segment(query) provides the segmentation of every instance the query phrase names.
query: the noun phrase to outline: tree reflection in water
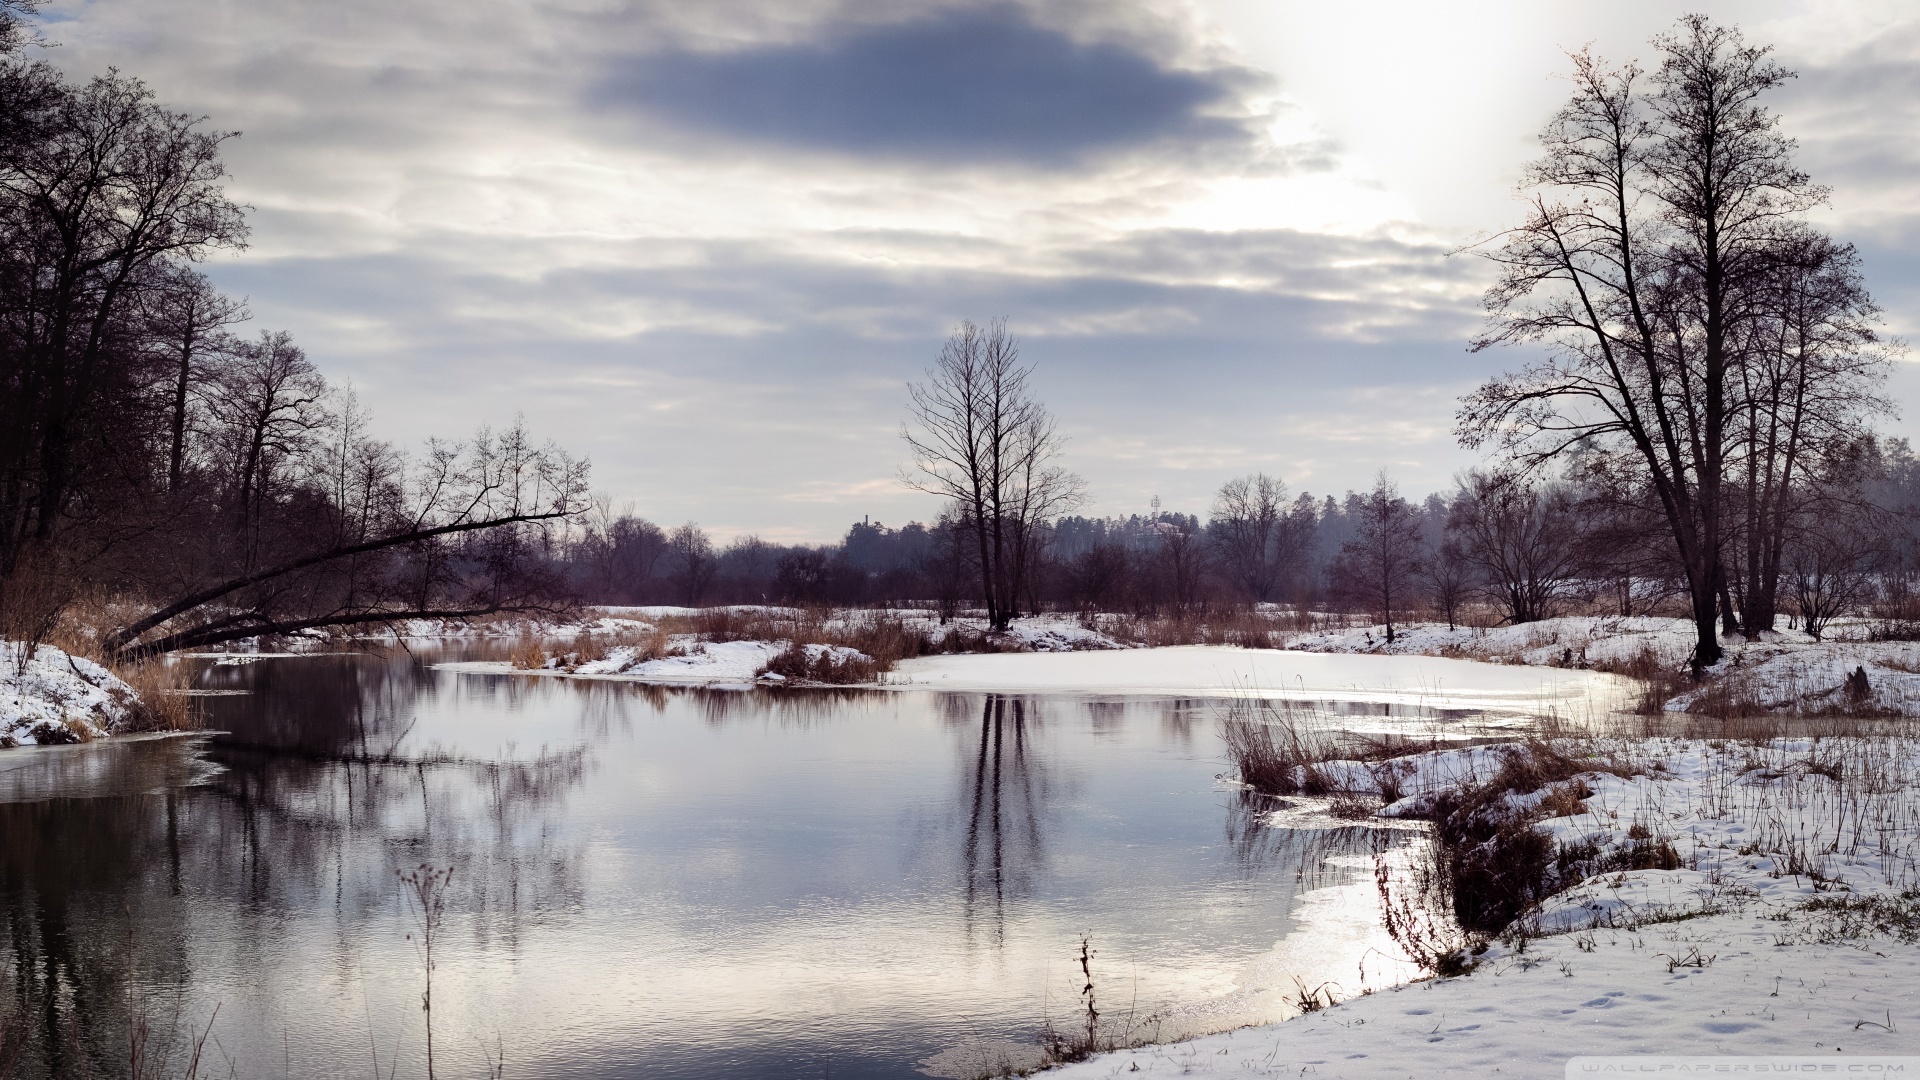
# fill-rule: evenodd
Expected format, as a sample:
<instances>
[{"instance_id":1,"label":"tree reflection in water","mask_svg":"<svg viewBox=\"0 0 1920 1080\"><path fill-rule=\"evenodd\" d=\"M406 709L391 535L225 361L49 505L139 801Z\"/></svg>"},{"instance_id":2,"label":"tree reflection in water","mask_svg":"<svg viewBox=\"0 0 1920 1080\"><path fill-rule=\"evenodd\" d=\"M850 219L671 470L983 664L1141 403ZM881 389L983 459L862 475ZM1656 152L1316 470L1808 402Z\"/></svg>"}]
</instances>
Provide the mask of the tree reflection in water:
<instances>
[{"instance_id":1,"label":"tree reflection in water","mask_svg":"<svg viewBox=\"0 0 1920 1080\"><path fill-rule=\"evenodd\" d=\"M405 948L384 938L381 917L396 910L395 867L426 863L459 868L449 903L460 908L480 947L516 952L527 918L564 914L585 899L582 853L550 817L593 766L586 746L484 759L435 747L408 748L412 712L438 683L418 657L389 658L387 671L365 659L314 657L301 663L213 669L207 683L252 690L250 697L209 699L216 736L204 752L220 769L196 787L155 786L152 775L180 773L206 739L100 747L92 798L25 798L0 789L0 919L6 957L0 972L0 1076L59 1077L125 1076L136 1024L152 1025L154 1049L179 1048L207 1018L180 1014L196 993L190 956L213 941L245 970L271 971L284 947L280 922L291 914L332 909L331 965L341 973L358 970L365 950ZM593 697L586 723L604 728L643 696L582 689ZM210 909L228 912L220 926L204 923ZM245 1002L224 1000L227 1016Z\"/></svg>"},{"instance_id":2,"label":"tree reflection in water","mask_svg":"<svg viewBox=\"0 0 1920 1080\"><path fill-rule=\"evenodd\" d=\"M1059 956L1088 927L1114 963L1139 961L1144 1001L1194 1005L1192 969L1216 983L1267 954L1306 889L1366 875L1368 842L1368 830L1262 818L1265 807L1220 784L1212 702L861 691L728 692L432 671L432 655L312 657L210 668L202 686L252 694L208 699L213 740L107 744L6 757L0 791L0 1064L10 1038L25 1045L19 1076L124 1076L137 1017L180 1046L220 1007L217 1028L244 1075L280 1074L287 1039L295 1075L355 1075L372 1039L401 1076L424 1074L419 976L394 871L453 867L445 1014L435 976L435 1022L472 1023L447 1045L465 1055L499 1035L539 1073L648 1074L736 1080L797 1073L796 1060L874 1061L873 1075L910 1075L917 1061L973 1035L1021 1038L1044 1011ZM1255 994L1227 998L1195 1024L1270 1019L1274 1002ZM910 952L963 977L926 980L889 962Z\"/></svg>"},{"instance_id":3,"label":"tree reflection in water","mask_svg":"<svg viewBox=\"0 0 1920 1080\"><path fill-rule=\"evenodd\" d=\"M993 942L1004 941L1006 901L1029 895L1044 858L1038 802L1048 794L1044 766L1029 751L1029 704L1023 699L989 694L981 704L979 739L970 776L969 817L963 849L964 921L969 942L983 920Z\"/></svg>"}]
</instances>

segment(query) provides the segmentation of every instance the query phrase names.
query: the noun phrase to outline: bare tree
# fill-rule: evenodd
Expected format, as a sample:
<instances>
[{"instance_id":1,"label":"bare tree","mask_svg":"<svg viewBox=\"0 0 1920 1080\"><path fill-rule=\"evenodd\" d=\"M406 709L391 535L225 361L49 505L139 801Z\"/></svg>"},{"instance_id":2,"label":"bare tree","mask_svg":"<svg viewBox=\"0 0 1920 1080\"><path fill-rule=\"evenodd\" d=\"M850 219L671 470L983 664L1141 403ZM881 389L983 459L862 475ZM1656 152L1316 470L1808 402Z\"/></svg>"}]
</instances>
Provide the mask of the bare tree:
<instances>
[{"instance_id":1,"label":"bare tree","mask_svg":"<svg viewBox=\"0 0 1920 1080\"><path fill-rule=\"evenodd\" d=\"M127 325L143 292L157 285L169 260L193 260L219 248L241 246L246 232L240 209L222 191L221 145L230 135L202 130L199 119L156 106L144 84L116 73L70 88L45 64L10 64L0 76L7 109L0 141L0 573L9 572L24 543L49 541L96 467L120 449L139 352L129 347Z\"/></svg>"},{"instance_id":2,"label":"bare tree","mask_svg":"<svg viewBox=\"0 0 1920 1080\"><path fill-rule=\"evenodd\" d=\"M1000 319L983 326L964 321L945 344L923 383L909 384L909 421L901 431L916 460L902 475L908 485L949 499L958 511L950 520L969 533L991 629L1004 630L1017 613L1041 553L1043 523L1083 502L1081 479L1054 464L1062 448L1054 417L1031 394L1027 383L1033 367L1021 361L1017 344Z\"/></svg>"},{"instance_id":3,"label":"bare tree","mask_svg":"<svg viewBox=\"0 0 1920 1080\"><path fill-rule=\"evenodd\" d=\"M1574 57L1575 94L1543 133L1546 155L1529 170L1530 216L1487 251L1503 274L1486 299L1492 324L1474 348L1510 343L1544 343L1550 358L1484 385L1462 403L1457 432L1468 447L1492 443L1524 465L1539 464L1577 447L1630 459L1662 508L1688 590L1696 630L1695 667L1717 662L1716 605L1725 585L1727 464L1738 402L1732 392L1751 321L1766 311L1763 297L1797 235L1796 219L1825 196L1791 161L1792 146L1757 99L1791 76L1759 49L1702 16L1687 16L1674 33L1655 40L1662 57L1651 96L1641 92L1639 67L1610 68L1586 51Z\"/></svg>"},{"instance_id":4,"label":"bare tree","mask_svg":"<svg viewBox=\"0 0 1920 1080\"><path fill-rule=\"evenodd\" d=\"M1834 454L1846 454L1864 432L1866 417L1891 410L1877 392L1889 362L1872 325L1878 313L1860 280L1855 252L1805 230L1787 242L1783 258L1760 295L1765 314L1742 324L1747 336L1736 373L1729 467L1744 513L1737 524L1738 556L1730 584L1738 598L1738 627L1750 641L1774 627L1783 555L1796 519L1804 519L1821 490L1814 479L1831 468Z\"/></svg>"},{"instance_id":5,"label":"bare tree","mask_svg":"<svg viewBox=\"0 0 1920 1080\"><path fill-rule=\"evenodd\" d=\"M21 46L33 38L34 30L23 18L37 13L41 0L0 0L0 57L17 52Z\"/></svg>"},{"instance_id":6,"label":"bare tree","mask_svg":"<svg viewBox=\"0 0 1920 1080\"><path fill-rule=\"evenodd\" d=\"M951 506L931 532L931 542L916 567L928 582L932 591L940 624L945 626L956 616L966 591L969 578L977 585L980 579L969 561L971 530L960 523L958 507Z\"/></svg>"},{"instance_id":7,"label":"bare tree","mask_svg":"<svg viewBox=\"0 0 1920 1080\"><path fill-rule=\"evenodd\" d=\"M765 600L765 589L770 583L770 577L774 570L774 556L769 545L755 534L746 534L733 539L719 557L719 565L725 566L738 596L743 591L747 596Z\"/></svg>"},{"instance_id":8,"label":"bare tree","mask_svg":"<svg viewBox=\"0 0 1920 1080\"><path fill-rule=\"evenodd\" d=\"M1580 534L1572 492L1561 486L1541 484L1512 473L1474 471L1466 475L1449 511L1448 530L1458 538L1462 555L1474 566L1490 599L1502 609L1506 621L1517 624L1548 618L1554 605L1571 593L1580 576Z\"/></svg>"},{"instance_id":9,"label":"bare tree","mask_svg":"<svg viewBox=\"0 0 1920 1080\"><path fill-rule=\"evenodd\" d=\"M1424 541L1417 512L1400 496L1397 488L1383 470L1377 477L1374 487L1363 495L1351 497L1349 513L1356 527L1356 537L1344 544L1333 565L1333 576L1340 591L1382 614L1388 643L1395 641L1394 611L1409 607L1424 564Z\"/></svg>"},{"instance_id":10,"label":"bare tree","mask_svg":"<svg viewBox=\"0 0 1920 1080\"><path fill-rule=\"evenodd\" d=\"M1251 602L1260 603L1276 599L1297 562L1301 559L1314 522L1288 509L1286 485L1278 479L1259 473L1225 482L1214 499L1209 525L1221 563L1241 593Z\"/></svg>"},{"instance_id":11,"label":"bare tree","mask_svg":"<svg viewBox=\"0 0 1920 1080\"><path fill-rule=\"evenodd\" d=\"M1854 610L1873 597L1878 572L1885 565L1885 548L1879 536L1857 513L1844 520L1826 522L1823 528L1801 531L1785 549L1786 580L1803 630L1815 639L1820 639L1831 619Z\"/></svg>"},{"instance_id":12,"label":"bare tree","mask_svg":"<svg viewBox=\"0 0 1920 1080\"><path fill-rule=\"evenodd\" d=\"M579 533L571 538L570 560L581 570L587 586L585 591L589 599L613 603L617 602L618 575L613 531L617 520L610 498L606 493L598 492L591 497L588 508L578 519Z\"/></svg>"},{"instance_id":13,"label":"bare tree","mask_svg":"<svg viewBox=\"0 0 1920 1080\"><path fill-rule=\"evenodd\" d=\"M636 600L643 598L667 549L667 535L660 527L647 520L625 513L613 522L610 533L616 569L616 578L624 595Z\"/></svg>"},{"instance_id":14,"label":"bare tree","mask_svg":"<svg viewBox=\"0 0 1920 1080\"><path fill-rule=\"evenodd\" d=\"M245 558L254 556L248 535L259 523L262 505L270 496L284 466L302 461L315 444L326 418L324 403L327 393L325 381L286 332L262 332L258 340L236 350L233 361L219 373L210 408L221 431L218 440L227 456L233 516L243 538Z\"/></svg>"},{"instance_id":15,"label":"bare tree","mask_svg":"<svg viewBox=\"0 0 1920 1080\"><path fill-rule=\"evenodd\" d=\"M1157 557L1168 583L1174 610L1184 613L1200 606L1202 586L1210 562L1207 547L1203 542L1199 530L1187 521L1163 519L1154 524L1160 543Z\"/></svg>"},{"instance_id":16,"label":"bare tree","mask_svg":"<svg viewBox=\"0 0 1920 1080\"><path fill-rule=\"evenodd\" d=\"M691 608L697 605L711 583L717 570L717 561L711 541L705 532L695 523L690 521L674 529L668 537L667 548L673 566L672 579L679 589L684 603Z\"/></svg>"},{"instance_id":17,"label":"bare tree","mask_svg":"<svg viewBox=\"0 0 1920 1080\"><path fill-rule=\"evenodd\" d=\"M102 587L152 608L102 638L106 651L138 656L259 636L423 616L459 616L564 604L551 579L551 530L578 511L587 467L554 448L531 445L520 427L458 443L435 443L412 459L367 434L365 414L349 396L334 393L285 334L239 345L220 330L241 313L192 270L194 262L245 240L244 209L225 195L221 149L228 135L156 104L142 83L116 73L72 86L52 66L11 56L0 62L0 583L10 608L23 594L14 575L52 565L66 588ZM16 17L33 5L0 0L0 52L19 41Z\"/></svg>"},{"instance_id":18,"label":"bare tree","mask_svg":"<svg viewBox=\"0 0 1920 1080\"><path fill-rule=\"evenodd\" d=\"M1445 615L1449 630L1456 629L1459 609L1471 594L1475 581L1474 568L1462 547L1456 540L1449 539L1441 543L1424 565L1423 574L1435 605Z\"/></svg>"},{"instance_id":19,"label":"bare tree","mask_svg":"<svg viewBox=\"0 0 1920 1080\"><path fill-rule=\"evenodd\" d=\"M1066 575L1069 592L1077 606L1087 613L1112 610L1115 601L1129 579L1132 561L1126 549L1120 545L1111 543L1097 543L1077 554L1068 565Z\"/></svg>"},{"instance_id":20,"label":"bare tree","mask_svg":"<svg viewBox=\"0 0 1920 1080\"><path fill-rule=\"evenodd\" d=\"M231 356L239 350L224 329L250 317L243 305L220 294L202 274L180 265L162 269L157 286L146 296L146 321L164 395L168 438L166 491L176 495L181 491L193 408L212 378L210 361Z\"/></svg>"}]
</instances>

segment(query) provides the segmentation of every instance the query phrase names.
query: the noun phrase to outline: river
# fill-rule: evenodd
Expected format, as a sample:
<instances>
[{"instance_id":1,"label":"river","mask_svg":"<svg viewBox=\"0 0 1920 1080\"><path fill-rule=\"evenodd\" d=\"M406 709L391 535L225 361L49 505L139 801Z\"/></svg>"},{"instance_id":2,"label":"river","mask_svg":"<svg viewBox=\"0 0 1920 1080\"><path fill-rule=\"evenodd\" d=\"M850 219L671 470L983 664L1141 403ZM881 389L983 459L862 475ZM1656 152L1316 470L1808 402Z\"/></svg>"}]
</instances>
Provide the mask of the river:
<instances>
[{"instance_id":1,"label":"river","mask_svg":"<svg viewBox=\"0 0 1920 1080\"><path fill-rule=\"evenodd\" d=\"M1169 696L937 691L721 691L437 670L449 653L396 651L196 663L212 735L5 752L0 759L0 896L4 897L7 1024L0 1046L22 1076L127 1076L132 1042L172 1057L156 1075L182 1075L195 1038L219 1075L273 1077L425 1076L429 1017L437 1077L953 1077L1033 1062L1043 1029L1073 1032L1086 1020L1080 950L1088 949L1103 1037L1164 1039L1288 1016L1302 987L1346 996L1408 976L1378 926L1372 867L1420 834L1295 815L1280 827L1229 782L1214 701ZM1379 727L1467 730L1478 718L1351 694L1322 708ZM400 874L451 872L441 889L411 894ZM422 1010L432 929L431 1011Z\"/></svg>"}]
</instances>

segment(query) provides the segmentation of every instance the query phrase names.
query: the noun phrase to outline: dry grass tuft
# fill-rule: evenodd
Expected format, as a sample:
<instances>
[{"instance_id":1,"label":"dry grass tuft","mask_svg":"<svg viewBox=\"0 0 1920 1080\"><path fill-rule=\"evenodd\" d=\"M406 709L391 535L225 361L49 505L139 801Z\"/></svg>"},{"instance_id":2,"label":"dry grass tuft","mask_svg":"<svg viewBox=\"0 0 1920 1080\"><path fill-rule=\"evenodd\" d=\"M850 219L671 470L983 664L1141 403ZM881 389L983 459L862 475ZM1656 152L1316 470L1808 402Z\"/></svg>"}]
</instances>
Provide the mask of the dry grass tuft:
<instances>
[{"instance_id":1,"label":"dry grass tuft","mask_svg":"<svg viewBox=\"0 0 1920 1080\"><path fill-rule=\"evenodd\" d=\"M534 670L546 668L549 658L541 640L531 633L524 633L513 646L509 658L513 668Z\"/></svg>"},{"instance_id":2,"label":"dry grass tuft","mask_svg":"<svg viewBox=\"0 0 1920 1080\"><path fill-rule=\"evenodd\" d=\"M1264 795L1331 794L1331 786L1315 765L1337 758L1338 744L1335 736L1315 726L1310 708L1283 701L1235 699L1220 717L1221 733L1229 755L1239 771L1240 780Z\"/></svg>"},{"instance_id":3,"label":"dry grass tuft","mask_svg":"<svg viewBox=\"0 0 1920 1080\"><path fill-rule=\"evenodd\" d=\"M1436 870L1458 926L1477 934L1495 934L1511 926L1539 902L1560 889L1612 866L1597 848L1562 849L1534 822L1584 812L1583 801L1593 794L1579 776L1601 771L1628 778L1643 769L1603 751L1602 744L1561 739L1551 742L1537 738L1500 750L1500 766L1488 781L1435 798L1428 809L1438 847ZM1544 797L1523 810L1510 797L1544 791ZM1650 853L1646 859L1651 866L1660 856Z\"/></svg>"},{"instance_id":4,"label":"dry grass tuft","mask_svg":"<svg viewBox=\"0 0 1920 1080\"><path fill-rule=\"evenodd\" d=\"M115 674L131 687L137 699L132 705L131 730L152 732L163 731L173 732L198 730L204 726L204 714L196 699L186 693L193 687L189 668L157 658L117 668Z\"/></svg>"},{"instance_id":5,"label":"dry grass tuft","mask_svg":"<svg viewBox=\"0 0 1920 1080\"><path fill-rule=\"evenodd\" d=\"M1335 798L1329 807L1328 812L1337 819L1354 821L1369 820L1374 816L1376 805L1368 800L1352 795L1342 795Z\"/></svg>"},{"instance_id":6,"label":"dry grass tuft","mask_svg":"<svg viewBox=\"0 0 1920 1080\"><path fill-rule=\"evenodd\" d=\"M712 608L690 615L664 617L658 621L662 633L690 635L701 641L784 641L796 646L821 645L855 649L871 659L877 673L887 671L900 660L942 651L979 651L952 647L959 644L950 630L944 647L910 626L901 617L884 612L839 613L823 608L785 609L754 609Z\"/></svg>"},{"instance_id":7,"label":"dry grass tuft","mask_svg":"<svg viewBox=\"0 0 1920 1080\"><path fill-rule=\"evenodd\" d=\"M1641 688L1632 710L1639 715L1656 717L1664 715L1665 703L1694 684L1689 670L1669 664L1660 658L1652 647L1648 646L1632 657L1622 662L1596 662L1593 669L1634 678L1640 682Z\"/></svg>"}]
</instances>

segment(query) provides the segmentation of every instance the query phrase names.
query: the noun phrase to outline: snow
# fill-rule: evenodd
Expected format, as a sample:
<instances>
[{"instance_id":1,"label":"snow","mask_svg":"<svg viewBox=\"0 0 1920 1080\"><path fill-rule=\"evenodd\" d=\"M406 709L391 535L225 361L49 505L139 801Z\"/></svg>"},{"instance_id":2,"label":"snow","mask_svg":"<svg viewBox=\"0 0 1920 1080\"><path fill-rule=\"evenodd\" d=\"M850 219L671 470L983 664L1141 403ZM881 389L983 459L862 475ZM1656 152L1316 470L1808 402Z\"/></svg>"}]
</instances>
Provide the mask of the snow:
<instances>
[{"instance_id":1,"label":"snow","mask_svg":"<svg viewBox=\"0 0 1920 1080\"><path fill-rule=\"evenodd\" d=\"M1161 648L1055 653L956 654L903 659L883 680L888 688L1020 693L1056 692L1276 698L1377 702L1445 709L1548 711L1583 717L1618 709L1637 686L1631 679L1599 672L1497 666L1429 656L1351 656L1219 646L1177 646Z\"/></svg>"},{"instance_id":2,"label":"snow","mask_svg":"<svg viewBox=\"0 0 1920 1080\"><path fill-rule=\"evenodd\" d=\"M41 644L25 662L27 646L14 642L0 642L0 747L83 741L107 735L130 720L137 697L129 686L98 663Z\"/></svg>"},{"instance_id":3,"label":"snow","mask_svg":"<svg viewBox=\"0 0 1920 1080\"><path fill-rule=\"evenodd\" d=\"M1844 642L1799 643L1774 640L1741 645L1711 670L1713 684L1678 695L1665 706L1670 710L1684 710L1707 693L1724 694L1764 710L1813 713L1865 709L1904 715L1920 714L1920 642ZM1845 680L1857 668L1866 672L1870 693L1859 701L1849 701L1844 691Z\"/></svg>"},{"instance_id":4,"label":"snow","mask_svg":"<svg viewBox=\"0 0 1920 1080\"><path fill-rule=\"evenodd\" d=\"M1377 1078L1448 1075L1560 1076L1571 1055L1803 1055L1829 1061L1910 1052L1920 1023L1920 888L1919 739L1899 734L1738 742L1650 738L1569 742L1638 773L1628 778L1597 770L1577 777L1591 792L1579 812L1537 823L1559 843L1619 851L1639 837L1671 844L1683 866L1600 874L1548 900L1524 925L1531 938L1492 946L1470 975L1391 987L1349 982L1340 1005L1284 1021L1177 1043L1115 1052L1058 1071L1060 1077L1156 1076ZM1411 794L1382 813L1407 814L1436 791L1483 782L1496 770L1501 747L1483 746L1419 754L1394 762ZM1815 907L1871 902L1907 905L1905 939ZM1377 764L1324 765L1321 770L1358 790L1372 790ZM1514 811L1539 805L1543 793L1507 797ZM1377 899L1355 895L1348 901L1377 914Z\"/></svg>"},{"instance_id":5,"label":"snow","mask_svg":"<svg viewBox=\"0 0 1920 1080\"><path fill-rule=\"evenodd\" d=\"M1846 709L1905 714L1920 712L1920 642L1856 640L1867 630L1863 625L1830 626L1826 640L1816 641L1801 631L1770 631L1751 643L1738 635L1722 636L1723 660L1708 671L1709 683L1674 697L1665 708L1683 712L1706 694L1726 695L1758 709L1789 712L1831 712ZM1483 628L1420 624L1396 628L1395 642L1386 643L1382 625L1298 636L1287 643L1290 649L1317 652L1457 657L1513 665L1616 669L1645 660L1674 672L1685 667L1694 647L1694 626L1685 619L1648 617L1564 617L1511 626ZM1869 694L1863 699L1848 701L1842 686L1857 666L1868 676Z\"/></svg>"},{"instance_id":6,"label":"snow","mask_svg":"<svg viewBox=\"0 0 1920 1080\"><path fill-rule=\"evenodd\" d=\"M359 631L347 636L357 640L410 640L477 639L531 636L544 639L570 638L585 632L611 633L642 632L654 629L651 622L604 610L590 618L565 622L555 622L539 619L500 619L483 621L428 619L405 620L394 625ZM654 609L674 612L680 609ZM640 609L620 609L624 612Z\"/></svg>"},{"instance_id":7,"label":"snow","mask_svg":"<svg viewBox=\"0 0 1920 1080\"><path fill-rule=\"evenodd\" d=\"M672 640L685 654L636 662L637 648L629 646L614 647L602 658L567 668L551 662L548 667L532 669L518 668L508 661L467 661L436 664L438 669L470 674L497 675L507 674L538 675L676 685L719 686L753 686L760 669L786 648L786 643L758 641L698 642L687 636L677 636Z\"/></svg>"},{"instance_id":8,"label":"snow","mask_svg":"<svg viewBox=\"0 0 1920 1080\"><path fill-rule=\"evenodd\" d=\"M1684 619L1657 617L1564 617L1510 626L1488 627L1448 627L1442 624L1420 623L1396 627L1395 641L1387 643L1384 626L1365 626L1296 637L1288 642L1288 648L1314 652L1449 656L1509 664L1574 667L1610 666L1628 663L1649 652L1663 667L1682 667L1693 650L1694 627Z\"/></svg>"},{"instance_id":9,"label":"snow","mask_svg":"<svg viewBox=\"0 0 1920 1080\"><path fill-rule=\"evenodd\" d=\"M1082 625L1077 617L1058 613L1048 613L1015 620L1006 631L991 636L996 642L1013 645L1023 650L1033 652L1063 652L1089 650L1109 650L1129 647L1101 631ZM923 616L921 629L933 635L940 631L936 620ZM984 630L985 620L954 620L962 625Z\"/></svg>"},{"instance_id":10,"label":"snow","mask_svg":"<svg viewBox=\"0 0 1920 1080\"><path fill-rule=\"evenodd\" d=\"M1882 941L1780 947L1778 923L1746 912L1694 920L1535 941L1524 954L1502 956L1467 977L1411 983L1277 1024L1105 1055L1047 1074L1065 1080L1120 1076L1241 1078L1295 1076L1355 1080L1439 1076L1560 1077L1570 1056L1596 1054L1805 1055L1825 1066L1852 1055L1910 1054L1920 1022L1920 949ZM1671 966L1696 954L1706 966Z\"/></svg>"},{"instance_id":11,"label":"snow","mask_svg":"<svg viewBox=\"0 0 1920 1080\"><path fill-rule=\"evenodd\" d=\"M1503 627L1403 626L1390 644L1379 626L1294 636L1284 650L1246 650L1220 646L1136 647L1085 624L1078 616L1054 613L1019 619L1006 631L989 635L983 620L963 616L943 625L929 612L846 611L828 620L825 628L846 630L859 621L886 617L937 640L954 631L980 636L982 648L1006 651L924 657L904 662L882 680L886 686L982 691L1211 694L1379 701L1443 708L1553 710L1564 715L1589 715L1624 708L1632 683L1605 674L1650 664L1673 672L1684 668L1693 646L1693 626L1684 619L1653 617L1567 617ZM1684 712L1708 694L1729 697L1749 709L1795 712L1875 711L1892 714L1920 713L1920 642L1816 641L1798 631L1779 631L1752 643L1736 636L1721 639L1726 655L1703 686L1679 693L1665 708ZM697 608L598 608L592 618L563 624L409 625L401 637L534 635L547 641L568 641L584 634L619 637L652 631L656 620L697 614ZM572 674L681 682L751 681L728 651L703 656L693 635L675 635L693 655L680 660L633 662L633 654L609 653L604 661L577 667ZM1849 698L1843 686L1857 667L1867 675L1868 694ZM735 612L797 619L791 609L744 605ZM1345 665L1338 658L1361 655L1395 659L1385 668L1377 660ZM1832 632L1861 634L1865 627L1841 626ZM761 651L776 651L783 643L763 640ZM1531 674L1494 674L1505 668L1531 670ZM1034 654L1068 654L1050 662Z\"/></svg>"}]
</instances>

